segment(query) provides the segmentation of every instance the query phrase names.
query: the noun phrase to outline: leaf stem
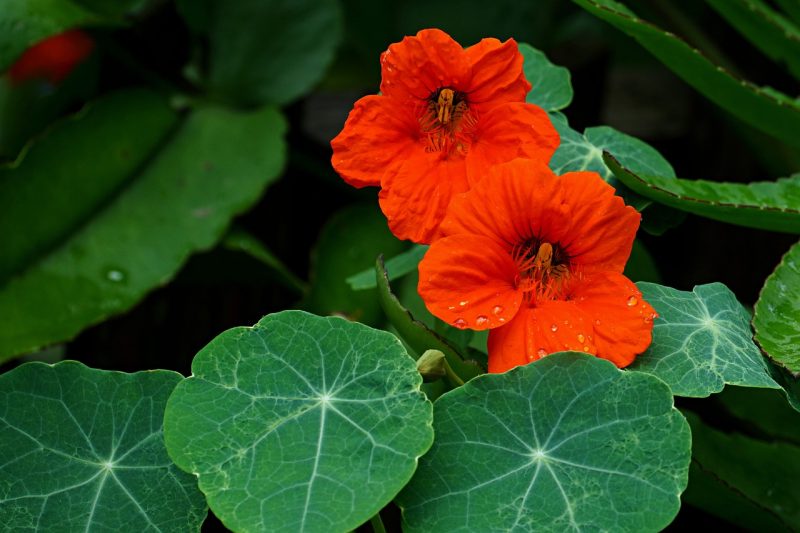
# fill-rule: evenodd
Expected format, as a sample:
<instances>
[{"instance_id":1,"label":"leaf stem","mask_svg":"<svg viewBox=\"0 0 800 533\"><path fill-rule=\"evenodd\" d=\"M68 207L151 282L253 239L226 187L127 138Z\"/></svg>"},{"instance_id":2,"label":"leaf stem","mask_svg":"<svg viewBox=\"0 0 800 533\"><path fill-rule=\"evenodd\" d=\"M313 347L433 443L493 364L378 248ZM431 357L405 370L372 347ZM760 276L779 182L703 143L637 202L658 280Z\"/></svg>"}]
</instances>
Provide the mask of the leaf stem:
<instances>
[{"instance_id":1,"label":"leaf stem","mask_svg":"<svg viewBox=\"0 0 800 533\"><path fill-rule=\"evenodd\" d=\"M386 530L384 526L379 511L370 519L370 523L373 529L374 533L386 533Z\"/></svg>"}]
</instances>

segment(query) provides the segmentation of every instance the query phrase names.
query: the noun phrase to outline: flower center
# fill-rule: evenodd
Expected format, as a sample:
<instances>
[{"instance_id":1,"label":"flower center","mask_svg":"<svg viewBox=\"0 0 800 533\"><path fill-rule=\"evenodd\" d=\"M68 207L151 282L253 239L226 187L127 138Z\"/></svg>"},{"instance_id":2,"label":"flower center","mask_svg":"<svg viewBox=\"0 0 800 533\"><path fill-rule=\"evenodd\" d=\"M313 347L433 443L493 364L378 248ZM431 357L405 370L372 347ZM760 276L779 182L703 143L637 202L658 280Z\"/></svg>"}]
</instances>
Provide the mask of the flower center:
<instances>
[{"instance_id":1,"label":"flower center","mask_svg":"<svg viewBox=\"0 0 800 533\"><path fill-rule=\"evenodd\" d=\"M569 257L560 245L547 242L536 239L529 239L517 245L512 250L512 257L517 265L519 273L515 282L516 287L523 291L526 301L533 303L541 299L549 300L558 299L564 296L566 284L570 277Z\"/></svg>"},{"instance_id":2,"label":"flower center","mask_svg":"<svg viewBox=\"0 0 800 533\"><path fill-rule=\"evenodd\" d=\"M420 115L419 121L426 153L438 153L445 158L453 156L465 156L472 141L474 127L478 123L475 114L470 110L465 94L448 87L444 87L434 91L426 101Z\"/></svg>"}]
</instances>

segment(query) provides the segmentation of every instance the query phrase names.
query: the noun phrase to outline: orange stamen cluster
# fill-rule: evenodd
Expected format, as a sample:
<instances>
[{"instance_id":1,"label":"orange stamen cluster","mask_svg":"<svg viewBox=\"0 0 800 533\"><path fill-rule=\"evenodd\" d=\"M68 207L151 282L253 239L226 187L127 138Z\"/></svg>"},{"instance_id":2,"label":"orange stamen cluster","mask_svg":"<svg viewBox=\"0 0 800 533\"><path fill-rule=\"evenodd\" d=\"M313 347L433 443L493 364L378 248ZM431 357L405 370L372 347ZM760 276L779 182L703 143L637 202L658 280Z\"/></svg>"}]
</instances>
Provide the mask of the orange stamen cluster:
<instances>
[{"instance_id":1,"label":"orange stamen cluster","mask_svg":"<svg viewBox=\"0 0 800 533\"><path fill-rule=\"evenodd\" d=\"M548 242L541 242L535 239L529 239L515 246L512 250L512 258L518 267L519 273L515 282L516 289L523 291L526 303L533 304L539 301L560 299L564 296L566 285L570 277L569 260L558 244L554 246Z\"/></svg>"},{"instance_id":2,"label":"orange stamen cluster","mask_svg":"<svg viewBox=\"0 0 800 533\"><path fill-rule=\"evenodd\" d=\"M471 110L464 95L448 87L444 87L435 91L421 110L419 121L425 153L439 152L444 159L455 155L461 157L466 156L473 139L478 120L475 112Z\"/></svg>"}]
</instances>

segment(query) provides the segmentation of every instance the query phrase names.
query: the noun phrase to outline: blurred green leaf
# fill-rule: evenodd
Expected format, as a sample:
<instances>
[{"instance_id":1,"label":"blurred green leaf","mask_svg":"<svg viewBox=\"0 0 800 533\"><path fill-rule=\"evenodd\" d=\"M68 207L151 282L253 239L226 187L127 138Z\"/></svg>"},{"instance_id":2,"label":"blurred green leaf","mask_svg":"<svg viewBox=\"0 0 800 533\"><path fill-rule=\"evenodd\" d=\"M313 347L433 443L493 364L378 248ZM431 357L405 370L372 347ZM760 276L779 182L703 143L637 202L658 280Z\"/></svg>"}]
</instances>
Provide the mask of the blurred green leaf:
<instances>
[{"instance_id":1,"label":"blurred green leaf","mask_svg":"<svg viewBox=\"0 0 800 533\"><path fill-rule=\"evenodd\" d=\"M633 244L630 256L625 266L624 275L635 282L643 281L658 283L662 280L655 260L650 253L641 242L640 240L636 239Z\"/></svg>"},{"instance_id":2,"label":"blurred green leaf","mask_svg":"<svg viewBox=\"0 0 800 533\"><path fill-rule=\"evenodd\" d=\"M765 282L755 306L753 325L755 332L755 340L773 361L789 370L795 377L800 376L800 243L796 243L785 255L778 266Z\"/></svg>"},{"instance_id":3,"label":"blurred green leaf","mask_svg":"<svg viewBox=\"0 0 800 533\"><path fill-rule=\"evenodd\" d=\"M0 72L7 70L25 50L43 39L76 27L101 24L110 22L70 0L2 0L0 11Z\"/></svg>"},{"instance_id":4,"label":"blurred green leaf","mask_svg":"<svg viewBox=\"0 0 800 533\"><path fill-rule=\"evenodd\" d=\"M431 404L420 390L422 380L412 360L394 335L335 317L322 318L298 311L286 311L267 316L252 328L235 328L224 332L197 354L192 365L192 376L178 385L169 400L164 417L165 442L169 453L181 468L198 476L199 484L215 514L233 531L350 531L374 515L395 496L415 471L418 457L427 451L433 441Z\"/></svg>"},{"instance_id":5,"label":"blurred green leaf","mask_svg":"<svg viewBox=\"0 0 800 533\"><path fill-rule=\"evenodd\" d=\"M712 429L691 413L686 414L691 427L693 461L702 471L709 474L722 483L713 491L733 491L750 505L772 516L770 522L778 521L786 529L797 530L800 526L800 485L796 482L800 475L800 447L785 443L762 441L734 433L728 434ZM748 516L747 510L708 505L708 494L694 490L691 485L685 496L688 502L704 507L728 520L736 520L736 525L754 527L761 532L766 530L764 521L759 522L759 516ZM713 499L720 500L719 494L710 494Z\"/></svg>"},{"instance_id":6,"label":"blurred green leaf","mask_svg":"<svg viewBox=\"0 0 800 533\"><path fill-rule=\"evenodd\" d=\"M717 402L734 417L738 419L737 427L752 428L765 438L787 441L800 446L800 414L791 408L783 394L775 390L726 386L722 392L714 397Z\"/></svg>"},{"instance_id":7,"label":"blurred green leaf","mask_svg":"<svg viewBox=\"0 0 800 533\"><path fill-rule=\"evenodd\" d=\"M15 181L16 172L24 175L29 167L41 169L36 175L42 189L49 187L48 178L76 159L70 181L66 176L58 182L64 198L69 198L71 187L79 187L87 172L90 177L95 158L110 155L108 165L112 166L135 156L133 152L124 152L130 129L139 130L138 120L160 125L148 142L161 147L132 169L110 197L53 247L0 288L0 360L56 342L67 340L90 325L132 307L150 290L168 281L192 252L211 248L221 236L234 215L245 210L257 200L267 184L278 177L283 166L285 121L277 111L268 108L246 113L211 107L193 110L165 142L162 138L164 125L174 120L153 96L137 91L125 96L111 96L97 103L94 108L60 125L29 152L3 179ZM119 104L130 98L136 114L127 121L110 124L107 115L119 117ZM19 232L25 231L28 221L24 218L5 226ZM94 140L80 145L72 141L82 138Z\"/></svg>"},{"instance_id":8,"label":"blurred green leaf","mask_svg":"<svg viewBox=\"0 0 800 533\"><path fill-rule=\"evenodd\" d=\"M177 0L178 9L192 29L208 37L208 69L206 83L208 90L233 101L248 104L270 103L284 105L303 95L324 76L342 36L343 24L340 6L336 0Z\"/></svg>"},{"instance_id":9,"label":"blurred green leaf","mask_svg":"<svg viewBox=\"0 0 800 533\"><path fill-rule=\"evenodd\" d=\"M713 102L748 124L795 146L800 146L800 107L799 103L773 89L768 90L736 78L720 67L714 65L699 52L673 34L637 17L620 3L612 0L572 0L586 10L634 38L645 48L688 83Z\"/></svg>"},{"instance_id":10,"label":"blurred green leaf","mask_svg":"<svg viewBox=\"0 0 800 533\"><path fill-rule=\"evenodd\" d=\"M709 5L755 46L771 59L785 65L795 77L800 77L800 30L789 20L785 18L761 0L705 0Z\"/></svg>"},{"instance_id":11,"label":"blurred green leaf","mask_svg":"<svg viewBox=\"0 0 800 533\"><path fill-rule=\"evenodd\" d=\"M307 284L291 272L285 264L276 256L259 240L255 236L240 228L234 227L226 234L221 243L222 247L229 250L242 252L247 254L265 265L269 270L284 286L293 290L299 294L305 294L308 290Z\"/></svg>"},{"instance_id":12,"label":"blurred green leaf","mask_svg":"<svg viewBox=\"0 0 800 533\"><path fill-rule=\"evenodd\" d=\"M659 315L653 322L652 344L645 353L637 357L628 369L652 374L664 381L676 396L703 397L721 391L726 384L751 387L780 388L770 376L770 371L766 361L752 339L749 314L725 285L718 283L697 286L690 292L640 281L638 286L647 302L651 304Z\"/></svg>"},{"instance_id":13,"label":"blurred green leaf","mask_svg":"<svg viewBox=\"0 0 800 533\"><path fill-rule=\"evenodd\" d=\"M385 262L386 269L389 276L389 281L394 281L416 270L418 265L428 248L428 246L415 244L410 249L395 256ZM375 276L374 267L364 270L347 278L347 282L353 290L361 290L374 288L377 286Z\"/></svg>"},{"instance_id":14,"label":"blurred green leaf","mask_svg":"<svg viewBox=\"0 0 800 533\"><path fill-rule=\"evenodd\" d=\"M561 143L550 161L549 166L558 175L574 171L591 171L596 172L618 190L618 194L624 198L628 204L640 211L646 208L650 203L648 199L632 193L620 184L603 160L603 152L608 151L631 166L645 172L674 177L674 172L670 164L653 148L642 141L607 126L587 128L582 135L574 130L560 116L555 116L553 122L561 137Z\"/></svg>"},{"instance_id":15,"label":"blurred green leaf","mask_svg":"<svg viewBox=\"0 0 800 533\"><path fill-rule=\"evenodd\" d=\"M385 218L376 204L371 202L349 206L335 213L323 226L312 254L310 281L311 285L310 291L302 306L305 310L321 315L338 314L366 324L376 326L381 325L384 320L375 290L354 291L345 280L368 265L373 263L379 254L395 255L404 251L408 244L398 240L388 229Z\"/></svg>"},{"instance_id":16,"label":"blurred green leaf","mask_svg":"<svg viewBox=\"0 0 800 533\"><path fill-rule=\"evenodd\" d=\"M421 460L417 472L396 500L403 511L404 531L562 531L571 530L656 531L668 525L680 508L679 496L687 482L691 441L688 424L674 406L669 389L659 380L643 374L621 371L608 361L575 352L552 355L501 374L487 374L441 396L434 404L434 429L436 438L431 449Z\"/></svg>"},{"instance_id":17,"label":"blurred green leaf","mask_svg":"<svg viewBox=\"0 0 800 533\"><path fill-rule=\"evenodd\" d=\"M482 373L483 369L474 361L468 360L444 339L421 322L415 319L413 315L402 305L392 291L382 258L379 256L375 266L378 288L379 301L390 323L398 332L401 338L419 355L430 349L438 350L445 354L448 363L453 370L462 380L466 381Z\"/></svg>"},{"instance_id":18,"label":"blurred green leaf","mask_svg":"<svg viewBox=\"0 0 800 533\"><path fill-rule=\"evenodd\" d=\"M206 503L194 477L179 470L168 457L164 444L162 429L163 414L168 397L182 377L174 372L159 370L129 374L91 369L73 360L52 365L28 363L0 376L0 523L5 531L152 531L175 532L198 531L207 513Z\"/></svg>"},{"instance_id":19,"label":"blurred green leaf","mask_svg":"<svg viewBox=\"0 0 800 533\"><path fill-rule=\"evenodd\" d=\"M789 17L795 22L793 23L800 25L800 0L775 0L775 2L785 13Z\"/></svg>"},{"instance_id":20,"label":"blurred green leaf","mask_svg":"<svg viewBox=\"0 0 800 533\"><path fill-rule=\"evenodd\" d=\"M573 95L569 70L551 63L544 53L525 43L519 43L519 50L524 58L523 71L528 82L533 86L525 101L543 108L546 112L557 111L566 107L571 103Z\"/></svg>"},{"instance_id":21,"label":"blurred green leaf","mask_svg":"<svg viewBox=\"0 0 800 533\"><path fill-rule=\"evenodd\" d=\"M609 167L621 182L637 193L668 206L719 221L755 228L790 233L800 233L800 174L770 182L735 183L680 179L653 174L640 174L626 167L608 153L604 158Z\"/></svg>"},{"instance_id":22,"label":"blurred green leaf","mask_svg":"<svg viewBox=\"0 0 800 533\"><path fill-rule=\"evenodd\" d=\"M112 1L104 0L72 0L73 3L80 5L93 12L108 17L121 19L128 15L144 8L149 5L155 4L160 0L116 0Z\"/></svg>"},{"instance_id":23,"label":"blurred green leaf","mask_svg":"<svg viewBox=\"0 0 800 533\"><path fill-rule=\"evenodd\" d=\"M29 146L14 164L0 166L0 233L3 237L0 247L0 285L64 241L113 198L138 170L147 163L178 123L178 118L160 95L144 91L130 91L113 94L88 106L84 110L60 123L43 138ZM102 142L102 149L98 149L98 142Z\"/></svg>"}]
</instances>

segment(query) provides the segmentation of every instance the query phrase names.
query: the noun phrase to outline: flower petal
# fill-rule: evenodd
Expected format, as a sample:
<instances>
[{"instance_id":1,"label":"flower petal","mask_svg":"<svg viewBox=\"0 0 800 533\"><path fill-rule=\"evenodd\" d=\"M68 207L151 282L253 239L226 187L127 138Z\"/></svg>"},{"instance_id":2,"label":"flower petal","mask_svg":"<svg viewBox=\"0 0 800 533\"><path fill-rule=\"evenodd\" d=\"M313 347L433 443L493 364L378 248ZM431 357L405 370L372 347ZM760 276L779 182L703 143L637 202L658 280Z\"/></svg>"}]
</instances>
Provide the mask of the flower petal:
<instances>
[{"instance_id":1,"label":"flower petal","mask_svg":"<svg viewBox=\"0 0 800 533\"><path fill-rule=\"evenodd\" d=\"M522 302L522 293L515 289L517 267L507 251L490 239L480 236L459 235L440 239L434 242L419 265L419 293L431 313L444 321L457 327L481 330L499 327L514 317Z\"/></svg>"},{"instance_id":2,"label":"flower petal","mask_svg":"<svg viewBox=\"0 0 800 533\"><path fill-rule=\"evenodd\" d=\"M591 321L574 302L551 301L536 307L523 307L509 324L490 332L488 341L489 363L489 373L504 372L515 366L526 364L552 353L563 351L579 351L594 353L596 349L591 333Z\"/></svg>"},{"instance_id":3,"label":"flower petal","mask_svg":"<svg viewBox=\"0 0 800 533\"><path fill-rule=\"evenodd\" d=\"M443 159L437 154L422 154L406 160L397 173L385 175L379 195L380 206L387 218L391 231L399 238L425 244L430 243L438 234L440 225L451 199L457 194L468 190L465 167L463 159Z\"/></svg>"},{"instance_id":4,"label":"flower petal","mask_svg":"<svg viewBox=\"0 0 800 533\"><path fill-rule=\"evenodd\" d=\"M473 185L486 176L491 166L511 161L516 158L521 158L548 163L560 142L560 138L547 113L537 106L525 103L505 103L478 114L478 126L467 156L468 177Z\"/></svg>"},{"instance_id":5,"label":"flower petal","mask_svg":"<svg viewBox=\"0 0 800 533\"><path fill-rule=\"evenodd\" d=\"M532 87L523 74L523 56L519 51L516 41L510 39L502 43L494 38L485 38L478 43L466 49L465 54L467 61L471 67L472 75L468 92L470 103L481 103L490 102L494 104L505 102L524 102L527 94Z\"/></svg>"},{"instance_id":6,"label":"flower petal","mask_svg":"<svg viewBox=\"0 0 800 533\"><path fill-rule=\"evenodd\" d=\"M383 174L397 172L402 165L404 160L417 151L422 152L422 148L416 141L418 134L418 123L403 105L387 97L374 95L362 98L356 102L354 108L350 113L343 130L330 142L333 150L332 163L334 168L346 182L355 187L380 186Z\"/></svg>"},{"instance_id":7,"label":"flower petal","mask_svg":"<svg viewBox=\"0 0 800 533\"><path fill-rule=\"evenodd\" d=\"M546 230L546 237L555 243L569 227L569 214L558 178L544 163L519 159L508 163L493 167L486 178L475 184L468 194L460 195L454 199L441 227L442 235L468 234L485 235L504 245L509 251L517 244Z\"/></svg>"},{"instance_id":8,"label":"flower petal","mask_svg":"<svg viewBox=\"0 0 800 533\"><path fill-rule=\"evenodd\" d=\"M382 81L380 87L382 94L405 100L425 100L431 97L438 88L449 87L459 91L464 91L469 77L469 71L463 48L446 33L438 29L420 30L415 36L406 36L401 42L392 44L381 56L381 67Z\"/></svg>"},{"instance_id":9,"label":"flower petal","mask_svg":"<svg viewBox=\"0 0 800 533\"><path fill-rule=\"evenodd\" d=\"M655 310L644 300L640 291L630 280L621 274L613 272L600 272L582 277L570 289L570 294L582 312L590 321L597 350L597 356L611 361L621 368L630 364L638 354L644 352L651 343L652 337L653 319L657 317Z\"/></svg>"},{"instance_id":10,"label":"flower petal","mask_svg":"<svg viewBox=\"0 0 800 533\"><path fill-rule=\"evenodd\" d=\"M572 229L561 243L566 249L572 260L586 272L610 270L621 273L629 256L641 217L635 209L625 205L623 199L615 195L615 189L594 172L571 172L561 176L565 197L569 198L572 224Z\"/></svg>"}]
</instances>

